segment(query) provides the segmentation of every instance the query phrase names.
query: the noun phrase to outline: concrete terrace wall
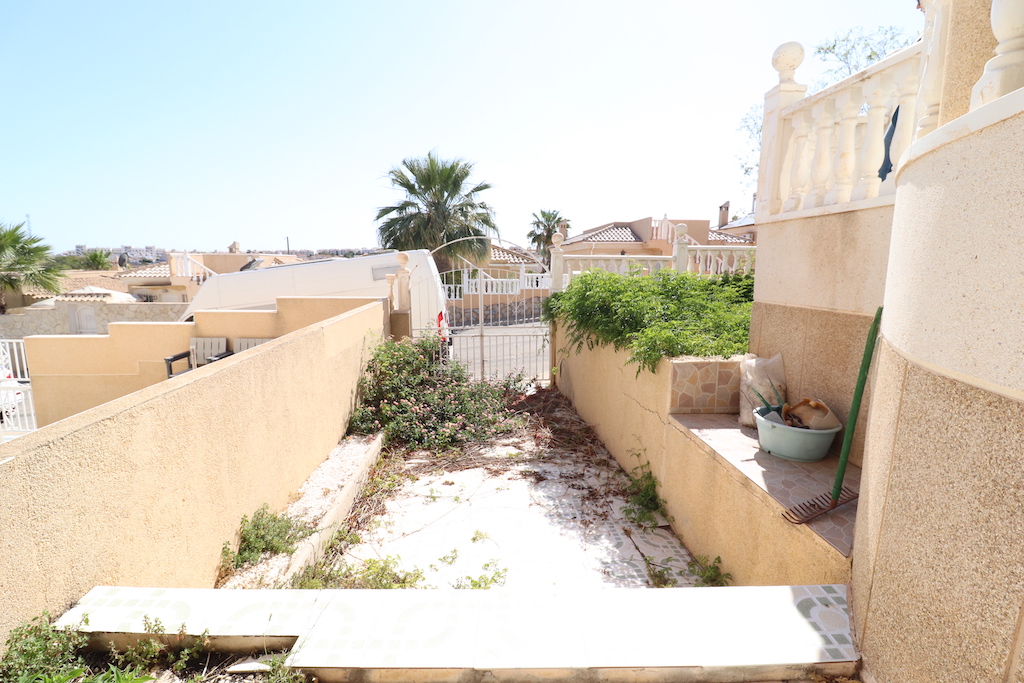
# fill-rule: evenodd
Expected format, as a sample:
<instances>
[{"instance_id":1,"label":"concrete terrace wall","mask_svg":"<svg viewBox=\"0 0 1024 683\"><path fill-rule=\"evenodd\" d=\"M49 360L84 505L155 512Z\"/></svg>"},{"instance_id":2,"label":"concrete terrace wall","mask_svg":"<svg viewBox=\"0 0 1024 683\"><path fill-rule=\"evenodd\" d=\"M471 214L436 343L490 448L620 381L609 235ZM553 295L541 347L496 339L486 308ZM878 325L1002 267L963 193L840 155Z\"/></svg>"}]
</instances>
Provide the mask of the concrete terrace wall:
<instances>
[{"instance_id":1,"label":"concrete terrace wall","mask_svg":"<svg viewBox=\"0 0 1024 683\"><path fill-rule=\"evenodd\" d=\"M673 398L672 383L685 373L673 373L671 361L663 360L654 374L646 371L636 376L636 365L626 365L628 354L606 346L558 357L556 380L560 391L570 398L582 418L591 425L626 472L647 461L660 484L660 492L673 519L672 527L692 552L713 557L721 555L723 570L732 573L735 585L794 585L848 582L851 563L811 531L784 521L769 496L677 420L672 412L683 412ZM557 335L555 349L565 348L565 337ZM720 412L712 408L700 412Z\"/></svg>"},{"instance_id":2,"label":"concrete terrace wall","mask_svg":"<svg viewBox=\"0 0 1024 683\"><path fill-rule=\"evenodd\" d=\"M59 614L95 585L213 587L223 542L235 542L240 519L265 503L278 511L342 437L354 404L357 381L373 343L386 334L386 301L374 301L292 332L243 353L127 395L0 445L0 520L4 551L0 555L0 641L14 625L46 610Z\"/></svg>"},{"instance_id":3,"label":"concrete terrace wall","mask_svg":"<svg viewBox=\"0 0 1024 683\"><path fill-rule=\"evenodd\" d=\"M73 334L78 331L73 329L71 321L79 308L93 308L97 333L107 334L109 322L169 322L178 320L186 309L188 304L182 303L110 303L95 301L70 302L57 301L52 308L25 308L0 316L0 336L7 339L19 339L33 335Z\"/></svg>"}]
</instances>

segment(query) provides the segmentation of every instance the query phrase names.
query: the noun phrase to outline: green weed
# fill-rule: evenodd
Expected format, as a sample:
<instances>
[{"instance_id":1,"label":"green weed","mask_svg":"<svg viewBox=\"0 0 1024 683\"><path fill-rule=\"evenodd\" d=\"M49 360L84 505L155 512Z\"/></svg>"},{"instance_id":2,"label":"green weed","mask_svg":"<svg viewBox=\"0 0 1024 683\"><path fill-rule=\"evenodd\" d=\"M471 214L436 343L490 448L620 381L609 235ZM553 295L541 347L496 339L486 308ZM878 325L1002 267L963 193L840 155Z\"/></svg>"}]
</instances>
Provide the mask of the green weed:
<instances>
[{"instance_id":1,"label":"green weed","mask_svg":"<svg viewBox=\"0 0 1024 683\"><path fill-rule=\"evenodd\" d=\"M716 556L714 560L710 562L708 556L698 555L694 555L692 560L687 565L688 571L697 576L699 580L695 583L695 587L727 586L732 579L731 573L722 573L720 566L721 560L720 556Z\"/></svg>"},{"instance_id":2,"label":"green weed","mask_svg":"<svg viewBox=\"0 0 1024 683\"><path fill-rule=\"evenodd\" d=\"M233 553L227 543L222 549L222 573L258 562L264 553L290 553L294 551L296 543L314 531L311 526L294 520L286 516L270 513L268 505L264 505L256 511L251 519L243 515L240 527L240 539L238 551Z\"/></svg>"},{"instance_id":3,"label":"green weed","mask_svg":"<svg viewBox=\"0 0 1024 683\"><path fill-rule=\"evenodd\" d=\"M0 658L0 683L15 683L37 679L58 682L60 677L81 669L84 673L85 662L79 654L88 639L85 635L73 629L55 628L47 611L41 615L12 629L7 639L3 654Z\"/></svg>"},{"instance_id":4,"label":"green weed","mask_svg":"<svg viewBox=\"0 0 1024 683\"><path fill-rule=\"evenodd\" d=\"M646 462L632 469L629 482L626 487L627 500L621 509L626 518L644 529L650 529L655 527L659 524L658 513L670 522L672 518L667 513L664 500L657 493L657 479L650 470Z\"/></svg>"},{"instance_id":5,"label":"green weed","mask_svg":"<svg viewBox=\"0 0 1024 683\"><path fill-rule=\"evenodd\" d=\"M508 569L499 567L496 559L482 565L482 569L485 573L475 578L468 575L457 580L451 587L458 589L489 589L495 586L500 586L504 585Z\"/></svg>"}]
</instances>

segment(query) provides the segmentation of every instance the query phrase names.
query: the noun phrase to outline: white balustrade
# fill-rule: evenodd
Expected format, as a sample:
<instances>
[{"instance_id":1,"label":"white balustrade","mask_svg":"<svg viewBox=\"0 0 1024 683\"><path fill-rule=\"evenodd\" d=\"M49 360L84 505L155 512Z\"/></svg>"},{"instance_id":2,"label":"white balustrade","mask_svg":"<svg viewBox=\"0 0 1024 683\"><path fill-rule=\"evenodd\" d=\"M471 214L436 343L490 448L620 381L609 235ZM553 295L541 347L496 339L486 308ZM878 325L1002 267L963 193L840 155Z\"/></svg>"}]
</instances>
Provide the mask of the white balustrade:
<instances>
[{"instance_id":1,"label":"white balustrade","mask_svg":"<svg viewBox=\"0 0 1024 683\"><path fill-rule=\"evenodd\" d=\"M885 135L898 106L895 131L889 146L889 158L895 167L912 140L919 117L917 109L923 42L919 42L887 57L845 80L809 97L792 100L802 94L793 83L793 72L802 58L802 48L792 43L780 47L772 61L780 75L780 85L766 96L764 130L778 136L775 140L764 140L759 181L757 210L760 221L775 215L875 198L893 191L892 182L884 183L878 174L886 153ZM941 81L941 62L933 58L933 68ZM932 0L939 5L949 0Z\"/></svg>"},{"instance_id":2,"label":"white balustrade","mask_svg":"<svg viewBox=\"0 0 1024 683\"><path fill-rule=\"evenodd\" d=\"M573 277L590 270L602 270L624 275L649 275L659 271L672 269L682 272L689 272L704 276L715 276L727 274L751 274L754 270L754 257L756 246L727 246L689 245L684 236L680 236L672 257L623 255L564 255L561 249L553 252L552 271L562 275L553 281L560 282L562 289L570 283ZM680 241L686 248L680 248Z\"/></svg>"},{"instance_id":3,"label":"white balustrade","mask_svg":"<svg viewBox=\"0 0 1024 683\"><path fill-rule=\"evenodd\" d=\"M985 66L984 73L973 89L970 109L974 109L1024 86L1024 4L1016 0L992 0L991 15L991 23L993 34L997 41L996 54Z\"/></svg>"},{"instance_id":4,"label":"white balustrade","mask_svg":"<svg viewBox=\"0 0 1024 683\"><path fill-rule=\"evenodd\" d=\"M188 253L173 253L170 260L173 265L173 275L181 277L187 277L201 284L210 277L217 273L194 259Z\"/></svg>"}]
</instances>

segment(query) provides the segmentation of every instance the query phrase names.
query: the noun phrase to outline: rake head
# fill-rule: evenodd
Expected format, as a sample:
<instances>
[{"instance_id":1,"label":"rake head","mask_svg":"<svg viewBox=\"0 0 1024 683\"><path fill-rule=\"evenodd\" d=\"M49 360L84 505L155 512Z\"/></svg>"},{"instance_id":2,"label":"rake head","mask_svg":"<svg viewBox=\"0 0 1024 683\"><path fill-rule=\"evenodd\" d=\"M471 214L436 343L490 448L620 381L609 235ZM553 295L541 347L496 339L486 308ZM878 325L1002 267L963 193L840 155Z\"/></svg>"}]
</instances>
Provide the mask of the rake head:
<instances>
[{"instance_id":1,"label":"rake head","mask_svg":"<svg viewBox=\"0 0 1024 683\"><path fill-rule=\"evenodd\" d=\"M826 513L839 506L850 502L858 498L859 494L844 485L841 490L838 500L833 501L830 493L821 495L791 508L782 513L783 518L794 524L802 524Z\"/></svg>"}]
</instances>

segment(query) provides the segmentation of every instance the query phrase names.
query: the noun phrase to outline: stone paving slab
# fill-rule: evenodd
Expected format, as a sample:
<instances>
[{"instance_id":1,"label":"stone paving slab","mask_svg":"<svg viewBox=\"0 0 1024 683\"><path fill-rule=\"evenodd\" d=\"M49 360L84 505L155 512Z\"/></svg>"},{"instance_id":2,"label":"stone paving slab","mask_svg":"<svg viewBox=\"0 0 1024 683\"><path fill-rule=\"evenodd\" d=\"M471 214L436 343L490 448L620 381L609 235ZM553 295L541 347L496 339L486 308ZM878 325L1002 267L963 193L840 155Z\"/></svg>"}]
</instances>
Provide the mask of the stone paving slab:
<instances>
[{"instance_id":1,"label":"stone paving slab","mask_svg":"<svg viewBox=\"0 0 1024 683\"><path fill-rule=\"evenodd\" d=\"M286 664L316 674L321 681L458 680L470 671L485 672L496 680L565 679L586 670L588 680L748 681L799 678L808 671L852 675L858 657L851 640L845 585L702 588L631 589L467 590L225 590L112 587L96 587L57 622L70 627L88 616L87 632L144 634L143 618L160 619L168 630L176 632L182 623L191 636L207 631L214 641L223 636L247 636L253 648L267 635L298 637Z\"/></svg>"}]
</instances>

